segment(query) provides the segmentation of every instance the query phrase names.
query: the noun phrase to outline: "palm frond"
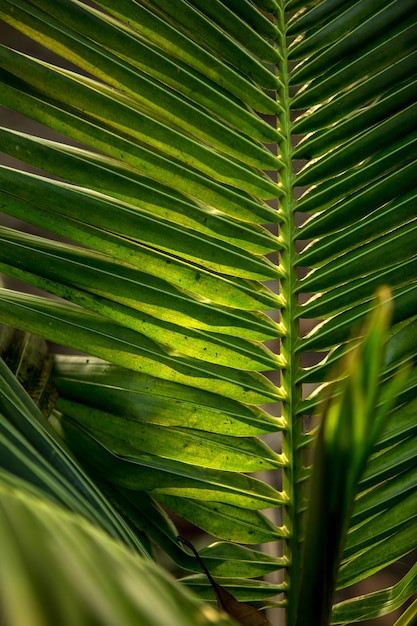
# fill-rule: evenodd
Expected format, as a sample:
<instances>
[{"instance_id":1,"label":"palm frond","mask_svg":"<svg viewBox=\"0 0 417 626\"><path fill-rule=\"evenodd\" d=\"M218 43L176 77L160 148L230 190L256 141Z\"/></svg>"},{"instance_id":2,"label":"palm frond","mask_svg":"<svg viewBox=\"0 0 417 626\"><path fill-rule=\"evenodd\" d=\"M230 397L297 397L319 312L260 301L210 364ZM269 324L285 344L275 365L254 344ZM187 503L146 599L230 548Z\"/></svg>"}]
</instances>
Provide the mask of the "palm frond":
<instances>
[{"instance_id":1,"label":"palm frond","mask_svg":"<svg viewBox=\"0 0 417 626\"><path fill-rule=\"evenodd\" d=\"M417 62L414 1L325 0L309 3L290 1L99 0L92 8L79 0L5 0L0 7L0 18L41 45L38 56L0 46L0 103L61 134L52 138L5 127L0 129L1 150L36 169L33 174L11 165L0 165L2 211L47 231L41 236L0 227L0 271L61 299L0 289L0 316L3 322L88 354L86 358L57 358L53 377L60 396L51 421L129 522L140 526L184 568L201 571L177 545L158 501L222 540L255 544L283 539L283 555L267 558L256 550L220 543L204 551L208 566L244 599L274 604L270 594L285 591L289 625L297 623L310 452L315 433L304 418L322 412L322 395L306 386L324 387L343 374L339 364L357 349L351 332L362 333L364 317L378 305L373 296L380 285L390 285L393 304L392 331L386 342L376 412L387 419L349 493L355 504L343 516L344 553L334 555L338 588L346 588L412 551L415 541L415 367L392 407L394 372L416 358L416 280L415 241ZM414 594L412 572L392 587L366 599L356 598L334 605L333 623L360 620L394 610ZM249 579L283 567L287 578L278 587ZM277 469L281 478L278 489L248 474L261 469ZM276 432L282 438L281 450L272 450L257 437ZM274 506L283 512L278 523L271 523L261 511ZM208 584L198 576L188 581L205 596ZM330 402L337 402L339 386L330 387ZM315 365L308 365L308 354L315 353Z\"/></svg>"}]
</instances>

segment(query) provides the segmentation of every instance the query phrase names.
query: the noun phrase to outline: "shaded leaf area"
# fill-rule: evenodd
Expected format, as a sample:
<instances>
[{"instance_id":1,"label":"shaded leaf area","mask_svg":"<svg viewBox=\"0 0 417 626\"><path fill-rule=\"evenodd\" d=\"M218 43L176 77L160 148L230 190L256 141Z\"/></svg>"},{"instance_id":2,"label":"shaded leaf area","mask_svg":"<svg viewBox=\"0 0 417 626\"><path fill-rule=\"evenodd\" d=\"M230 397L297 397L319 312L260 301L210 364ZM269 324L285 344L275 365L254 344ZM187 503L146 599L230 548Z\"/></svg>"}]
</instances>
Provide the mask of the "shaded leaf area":
<instances>
[{"instance_id":1,"label":"shaded leaf area","mask_svg":"<svg viewBox=\"0 0 417 626\"><path fill-rule=\"evenodd\" d=\"M282 458L271 450L257 438L238 438L208 433L204 431L172 426L160 426L135 419L134 414L125 419L106 411L99 410L71 401L60 398L57 403L56 408L68 417L82 426L118 455L125 456L133 456L135 451L159 455L164 458L178 460L185 463L193 463L197 457L202 467L232 471L257 471L276 468L282 466Z\"/></svg>"},{"instance_id":2,"label":"shaded leaf area","mask_svg":"<svg viewBox=\"0 0 417 626\"><path fill-rule=\"evenodd\" d=\"M35 625L70 624L114 624L122 620L125 625L140 623L149 626L165 623L187 625L216 624L224 626L232 623L225 617L198 601L150 560L143 560L78 516L69 513L55 504L46 502L44 496L14 480L7 482L1 481L0 496L1 517L0 530L3 552L3 565L0 577L2 604L8 624L13 625L28 623ZM13 570L13 578L7 574Z\"/></svg>"},{"instance_id":3,"label":"shaded leaf area","mask_svg":"<svg viewBox=\"0 0 417 626\"><path fill-rule=\"evenodd\" d=\"M54 425L64 436L75 453L86 461L89 460L103 477L110 476L112 481L125 488L178 495L184 494L191 498L203 498L210 501L218 501L254 510L278 505L285 502L286 498L270 486L246 475L205 468L165 459L159 456L130 450L123 456L113 452L87 432L70 420L61 421L58 417Z\"/></svg>"},{"instance_id":4,"label":"shaded leaf area","mask_svg":"<svg viewBox=\"0 0 417 626\"><path fill-rule=\"evenodd\" d=\"M242 588L242 579L220 578L221 586L230 591L234 598L243 603L249 602L260 609L266 606L282 606L283 602L276 602L272 599L278 594L281 594L285 589L285 585L268 583L264 581L252 580ZM196 592L199 596L211 601L216 601L216 595L211 585L207 579L206 575L191 575L180 580ZM271 602L268 598L272 598Z\"/></svg>"},{"instance_id":5,"label":"shaded leaf area","mask_svg":"<svg viewBox=\"0 0 417 626\"><path fill-rule=\"evenodd\" d=\"M175 511L183 517L211 535L233 542L248 544L258 544L277 540L287 537L287 531L275 525L261 512L241 509L217 502L209 502L158 494L158 500L170 509ZM266 570L274 569L280 566L281 561L276 559L266 560ZM242 575L248 575L252 568L253 563L245 562L241 569ZM229 570L232 555L222 557L221 563Z\"/></svg>"},{"instance_id":6,"label":"shaded leaf area","mask_svg":"<svg viewBox=\"0 0 417 626\"><path fill-rule=\"evenodd\" d=\"M195 307L192 302L177 291L172 291L166 282L141 278L143 274L115 264L105 267L109 259L97 257L93 259L75 247L71 250L67 246L68 258L61 263L58 255L54 255L53 251L38 250L30 244L11 243L6 232L2 247L3 258L7 263L0 263L0 268L4 268L9 275L68 299L136 331L140 332L169 348L181 350L186 355L225 365L232 365L237 369L257 370L278 368L283 362L263 346L251 339L277 335L277 327L259 315L240 315L195 302ZM28 269L35 262L38 274L16 268L17 264ZM134 293L142 293L142 304L136 304ZM191 323L197 328L184 330L185 325ZM45 263L47 268L44 273L47 277L39 276ZM226 337L229 332L242 337ZM192 308L200 319L193 318ZM175 314L175 305L182 310ZM70 272L66 281L66 271L71 267ZM211 332L210 326L218 332ZM72 251L75 257L69 258ZM15 267L10 267L14 261Z\"/></svg>"},{"instance_id":7,"label":"shaded leaf area","mask_svg":"<svg viewBox=\"0 0 417 626\"><path fill-rule=\"evenodd\" d=\"M61 397L76 400L97 409L116 413L122 417L130 417L152 424L163 426L174 426L201 431L202 437L205 432L237 437L250 437L276 431L285 426L282 420L271 416L264 410L255 406L244 405L229 398L220 399L217 395L208 391L196 390L191 387L149 376L143 373L130 371L99 359L67 356L56 356L54 362L53 381Z\"/></svg>"},{"instance_id":8,"label":"shaded leaf area","mask_svg":"<svg viewBox=\"0 0 417 626\"><path fill-rule=\"evenodd\" d=\"M280 327L273 323L271 319L260 313L228 308L208 300L209 291L205 291L206 300L191 297L180 285L173 287L167 280L149 275L139 269L126 264L116 262L104 254L90 251L74 246L66 245L2 228L2 264L15 267L15 273L26 271L27 281L31 279L30 267L27 259L32 258L36 263L38 274L33 276L32 282L40 286L48 285L52 291L54 283L56 291L66 289L70 299L72 289L75 294L84 291L86 300L89 292L96 295L102 304L108 299L117 310L117 302L131 308L141 311L145 314L141 325L145 328L146 314L183 327L189 324L197 330L208 331L223 334L232 334L253 340L271 339L277 336ZM196 273L196 281L205 279ZM142 296L140 300L134 295L140 291ZM211 300L215 300L216 296L213 288ZM230 293L231 298L237 297L237 293ZM136 325L140 328L140 317Z\"/></svg>"},{"instance_id":9,"label":"shaded leaf area","mask_svg":"<svg viewBox=\"0 0 417 626\"><path fill-rule=\"evenodd\" d=\"M227 543L213 544L204 551L203 559L216 576L238 576L245 594L249 594L254 583L250 578L262 576L286 566L286 559L269 557L261 552L229 542L242 542L249 544L276 540L286 536L286 530L275 526L262 513L262 509L279 506L286 502L285 494L276 491L265 483L244 474L192 465L161 456L161 451L156 455L141 451L133 444L115 452L103 445L103 438L101 432L93 439L91 432L84 429L78 415L76 423L66 414L52 416L52 423L61 434L94 479L104 490L130 525L160 547L183 569L194 571L201 569L177 545L177 532L159 503L216 536L225 539ZM259 581L258 598L270 592L269 585ZM114 449L118 439L112 436L109 446Z\"/></svg>"},{"instance_id":10,"label":"shaded leaf area","mask_svg":"<svg viewBox=\"0 0 417 626\"><path fill-rule=\"evenodd\" d=\"M417 18L413 2L388 2L383 7L371 2L346 2L340 14L324 1L303 14L296 14L290 21L289 32L299 35L290 46L290 57L298 62L292 73L293 84L300 86L293 101L293 109L307 109L298 116L293 127L294 134L306 134L297 145L294 156L306 162L297 176L296 184L305 188L296 209L310 216L299 229L297 237L309 243L300 254L299 264L310 270L300 284L299 291L310 296L300 309L300 316L324 320L304 340L304 349L324 351L334 348L350 335L352 324L358 324L375 289L386 283L392 288L395 305L394 323L413 318L415 307L415 170L417 130L415 112L417 97L415 40L412 34ZM325 91L329 100L322 103L316 98ZM312 375L318 383L322 374L319 367ZM315 54L308 60L302 60L307 51Z\"/></svg>"},{"instance_id":11,"label":"shaded leaf area","mask_svg":"<svg viewBox=\"0 0 417 626\"><path fill-rule=\"evenodd\" d=\"M39 177L25 175L6 167L2 171L4 186L6 177L10 176L10 189L19 190L19 198L12 194L4 194L2 207L10 214L17 218L29 221L35 225L74 240L85 246L92 247L142 271L159 280L161 275L176 287L184 291L195 293L196 297L206 303L210 301L236 309L254 310L282 305L282 300L260 283L213 273L208 271L201 265L195 266L171 254L159 251L131 239L130 227L122 230L122 234L112 233L106 228L107 219L111 219L112 206L105 196L96 213L101 221L103 211L106 220L97 223L91 219L93 207L88 200L91 194L85 189L76 189L70 185L57 185L53 182ZM85 208L83 221L79 216L71 216L74 205L78 206L80 199L77 194L82 192L82 204ZM37 189L41 191L43 202L41 206L34 200ZM101 199L93 193L94 204ZM46 203L51 207L50 211L45 210ZM120 231L120 225L114 228Z\"/></svg>"},{"instance_id":12,"label":"shaded leaf area","mask_svg":"<svg viewBox=\"0 0 417 626\"><path fill-rule=\"evenodd\" d=\"M0 409L2 418L1 433L1 469L4 481L27 481L30 487L43 494L46 500L55 502L82 516L120 541L127 544L132 550L146 555L149 548L146 541L144 546L139 538L125 522L115 508L91 480L82 467L68 450L63 442L1 359L0 364Z\"/></svg>"},{"instance_id":13,"label":"shaded leaf area","mask_svg":"<svg viewBox=\"0 0 417 626\"><path fill-rule=\"evenodd\" d=\"M252 571L254 577L259 577L282 568L288 564L284 557L274 557L259 551L255 551L245 547L223 542L217 542L201 550L200 555L207 564L211 571L218 576L239 576L245 567ZM264 580L251 581L260 588ZM229 562L235 562L235 565L229 565ZM282 585L278 588L283 589L286 585Z\"/></svg>"},{"instance_id":14,"label":"shaded leaf area","mask_svg":"<svg viewBox=\"0 0 417 626\"><path fill-rule=\"evenodd\" d=\"M379 284L389 284L393 289L394 299L401 296L403 287L414 285L415 196L416 126L415 108L417 104L416 47L412 34L417 18L413 2L388 2L383 8L369 1L360 6L353 2L345 3L342 14L332 13L324 2L292 21L289 31L302 33L305 24L309 29L290 46L290 58L300 59L304 51L315 52L314 59L299 62L292 73L294 84L301 85L301 81L311 81L299 90L293 101L293 108L308 108L295 121L293 132L307 134L297 145L295 157L307 160L297 177L296 184L307 188L296 205L298 210L311 215L299 230L298 239L311 240L300 256L300 264L311 270L301 282L300 291L313 295L302 308L302 315L325 320L305 342L309 349L329 349L346 338L363 302ZM333 98L321 105L314 95L323 89Z\"/></svg>"},{"instance_id":15,"label":"shaded leaf area","mask_svg":"<svg viewBox=\"0 0 417 626\"><path fill-rule=\"evenodd\" d=\"M241 590L252 588L253 583L258 586L259 594L261 593L262 581L244 580L249 576L258 578L286 566L288 562L283 558L271 557L256 549L240 546L232 541L245 533L250 542L254 540L259 529L264 532L268 522L257 512L246 511L218 503L200 502L194 500L190 503L195 506L204 506L209 510L213 507L213 519L216 520L218 511L229 512L229 519L235 526L232 537L226 537L227 541L215 542L201 551L201 556L207 568L217 577L241 577ZM196 572L203 571L199 562L186 551L178 541L178 531L169 516L165 507L173 511L172 503L180 498L158 494L151 496L143 492L133 491L110 483L104 478L97 478L100 488L109 495L123 514L137 530L145 534L155 544L162 548L181 569ZM247 521L250 517L254 525L250 535L244 524L240 524L233 519L238 517L240 511ZM268 590L268 582L264 588ZM271 539L270 533L267 539Z\"/></svg>"}]
</instances>

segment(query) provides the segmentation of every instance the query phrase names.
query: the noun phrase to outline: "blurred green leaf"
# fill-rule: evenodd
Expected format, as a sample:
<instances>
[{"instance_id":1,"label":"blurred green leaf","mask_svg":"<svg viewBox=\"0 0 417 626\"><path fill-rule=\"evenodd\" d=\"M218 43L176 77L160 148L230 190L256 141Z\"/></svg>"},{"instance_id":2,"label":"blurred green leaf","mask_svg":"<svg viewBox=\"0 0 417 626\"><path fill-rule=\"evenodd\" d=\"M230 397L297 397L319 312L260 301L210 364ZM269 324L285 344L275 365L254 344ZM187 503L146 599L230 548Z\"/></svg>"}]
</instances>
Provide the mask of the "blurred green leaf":
<instances>
[{"instance_id":1,"label":"blurred green leaf","mask_svg":"<svg viewBox=\"0 0 417 626\"><path fill-rule=\"evenodd\" d=\"M361 578L354 566L355 559L339 568L354 500L360 478L378 435L381 431L387 415L405 381L406 373L400 371L384 390L381 384L381 374L391 315L390 293L385 289L379 293L379 305L368 319L362 343L347 354L344 365L345 369L338 375L343 378L336 385L335 393L329 394L325 402L315 450L306 520L305 541L303 550L303 575L301 581L297 619L297 625L328 623L332 608L333 595L337 584L342 587L353 583ZM410 551L403 545L408 539L407 524L405 529L398 530L392 551L396 555L390 557L385 546L383 555L378 551L382 562L388 563ZM356 558L367 569L363 576L376 572L375 559L370 553L374 547L363 557ZM373 547L378 539L378 520L370 521ZM382 395L384 402L378 405ZM391 524L395 527L392 517Z\"/></svg>"},{"instance_id":2,"label":"blurred green leaf","mask_svg":"<svg viewBox=\"0 0 417 626\"><path fill-rule=\"evenodd\" d=\"M125 625L140 623L149 626L165 623L186 625L217 624L226 626L230 621L192 597L178 584L149 560L144 561L80 518L40 499L25 493L21 486L18 492L2 483L0 501L1 513L0 532L4 552L0 578L3 606L8 623L12 625L25 623L34 625L56 624L57 618L62 625L114 624L122 620Z\"/></svg>"}]
</instances>

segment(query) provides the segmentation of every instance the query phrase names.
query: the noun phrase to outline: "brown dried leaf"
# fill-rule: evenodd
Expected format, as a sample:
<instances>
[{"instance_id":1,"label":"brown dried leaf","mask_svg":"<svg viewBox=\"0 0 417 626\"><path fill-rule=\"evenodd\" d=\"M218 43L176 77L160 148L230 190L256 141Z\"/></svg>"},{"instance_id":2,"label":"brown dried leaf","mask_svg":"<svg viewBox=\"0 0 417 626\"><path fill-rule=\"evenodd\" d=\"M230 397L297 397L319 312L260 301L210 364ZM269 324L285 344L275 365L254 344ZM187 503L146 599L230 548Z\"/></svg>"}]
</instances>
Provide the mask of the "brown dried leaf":
<instances>
[{"instance_id":1,"label":"brown dried leaf","mask_svg":"<svg viewBox=\"0 0 417 626\"><path fill-rule=\"evenodd\" d=\"M220 608L232 617L242 626L272 626L271 622L257 609L245 603L237 601L228 591L216 583L212 584L216 595L219 608Z\"/></svg>"}]
</instances>

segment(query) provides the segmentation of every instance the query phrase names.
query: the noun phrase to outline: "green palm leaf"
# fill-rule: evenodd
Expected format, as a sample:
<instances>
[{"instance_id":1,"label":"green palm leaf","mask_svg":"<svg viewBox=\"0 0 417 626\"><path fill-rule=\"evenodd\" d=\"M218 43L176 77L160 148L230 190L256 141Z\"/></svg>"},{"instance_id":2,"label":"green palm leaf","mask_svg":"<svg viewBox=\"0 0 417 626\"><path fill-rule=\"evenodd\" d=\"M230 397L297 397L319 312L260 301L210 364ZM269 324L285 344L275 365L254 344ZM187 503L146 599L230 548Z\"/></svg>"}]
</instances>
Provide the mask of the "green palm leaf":
<instances>
[{"instance_id":1,"label":"green palm leaf","mask_svg":"<svg viewBox=\"0 0 417 626\"><path fill-rule=\"evenodd\" d=\"M13 46L0 45L0 103L44 126L36 134L2 124L0 149L15 160L0 166L1 211L42 230L41 235L6 224L0 227L0 271L56 298L0 288L0 319L5 323L84 353L87 357L55 357L52 378L58 399L49 405L51 426L44 424L40 440L61 436L85 468L96 496L121 512L125 533L144 533L182 568L197 572L185 581L205 598L209 594L198 563L182 549L162 507L167 507L222 541L202 551L207 567L237 598L263 606L286 605L288 625L353 622L381 615L404 605L415 592L414 568L391 588L333 604L335 588L346 589L415 550L415 383L417 278L415 252L417 64L415 3L411 0L377 1L221 0L101 0L91 7L77 0L3 0L0 18L42 46L32 55ZM33 484L73 511L109 530L106 515L82 508L68 486L48 481L52 469L21 428L34 420L32 406L22 422L5 427L2 446L17 451L8 471L28 480L28 467L39 465ZM387 331L389 313L375 313L370 331L362 322L369 312L386 310L373 295L383 285L389 285L393 307L391 330ZM282 539L280 557L235 544L257 545ZM285 581L277 585L252 579L283 568ZM319 437L309 421L312 414L323 416ZM272 485L251 472L274 470ZM313 587L314 568L320 569L321 590ZM273 506L278 511L272 522L263 511ZM372 426L362 431L357 415ZM311 476L311 446L317 440ZM408 376L397 377L406 364Z\"/></svg>"},{"instance_id":2,"label":"green palm leaf","mask_svg":"<svg viewBox=\"0 0 417 626\"><path fill-rule=\"evenodd\" d=\"M150 561L145 564L126 549L80 517L63 510L54 504L46 502L40 494L26 493L26 486L15 479L5 482L2 475L0 529L2 542L5 547L1 580L3 604L11 623L29 623L35 626L59 620L63 624L113 624L121 619L124 624L145 624L154 625L165 622L175 624L232 624L228 619L217 617L215 611L199 603ZM10 571L14 571L14 576L9 576Z\"/></svg>"}]
</instances>

